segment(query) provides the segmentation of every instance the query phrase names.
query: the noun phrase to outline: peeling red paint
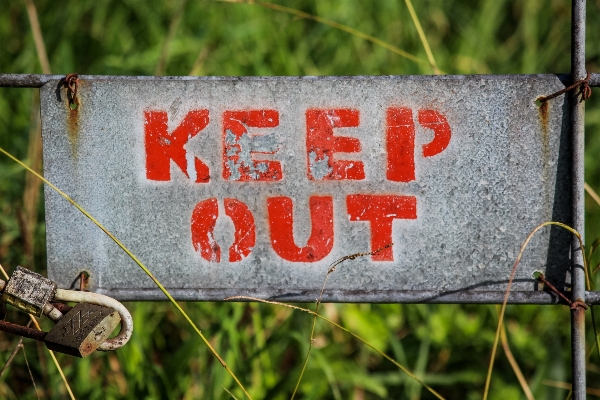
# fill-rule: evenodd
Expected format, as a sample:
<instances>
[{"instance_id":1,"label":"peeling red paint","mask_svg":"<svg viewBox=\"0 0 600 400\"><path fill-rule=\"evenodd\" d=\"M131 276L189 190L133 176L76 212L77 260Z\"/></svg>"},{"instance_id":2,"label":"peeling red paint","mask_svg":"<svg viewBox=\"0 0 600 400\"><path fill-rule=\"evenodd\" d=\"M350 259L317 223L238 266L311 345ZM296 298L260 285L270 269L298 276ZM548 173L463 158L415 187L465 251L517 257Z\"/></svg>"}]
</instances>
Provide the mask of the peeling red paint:
<instances>
[{"instance_id":1,"label":"peeling red paint","mask_svg":"<svg viewBox=\"0 0 600 400\"><path fill-rule=\"evenodd\" d=\"M221 251L219 246L214 239L214 231L218 215L218 204L216 198L211 198L198 203L193 210L191 221L191 231L192 241L195 251L199 253L202 258L208 261L216 262L220 262Z\"/></svg>"},{"instance_id":2,"label":"peeling red paint","mask_svg":"<svg viewBox=\"0 0 600 400\"><path fill-rule=\"evenodd\" d=\"M191 219L191 231L192 243L196 252L198 252L203 259L213 262L220 262L221 258L221 249L214 237L214 231L219 214L218 207L218 201L215 197L199 202L194 208ZM248 256L252 251L256 241L256 237L254 217L246 204L236 199L230 198L225 198L224 202L225 214L231 218L235 229L234 242L229 249L229 262L239 262Z\"/></svg>"},{"instance_id":3,"label":"peeling red paint","mask_svg":"<svg viewBox=\"0 0 600 400\"><path fill-rule=\"evenodd\" d=\"M270 154L276 153L278 149L272 138L248 132L248 128L273 128L279 126L279 113L275 110L251 110L247 111L225 111L223 115L223 128L222 132L223 150L223 179L231 181L277 181L284 178L280 161L258 160L253 159L252 155L257 153Z\"/></svg>"},{"instance_id":4,"label":"peeling red paint","mask_svg":"<svg viewBox=\"0 0 600 400\"><path fill-rule=\"evenodd\" d=\"M352 109L308 109L306 113L306 139L308 170L308 178L312 180L361 180L365 179L364 165L362 161L346 160L335 160L335 152L352 153L361 152L361 142L355 138L340 136L334 136L334 128L358 127L360 122L359 111ZM318 163L324 164L320 169ZM318 168L323 172L316 172Z\"/></svg>"},{"instance_id":5,"label":"peeling red paint","mask_svg":"<svg viewBox=\"0 0 600 400\"><path fill-rule=\"evenodd\" d=\"M229 262L235 262L240 261L249 255L252 251L256 241L256 237L254 217L246 204L238 200L230 198L224 198L225 214L230 217L235 227L235 238L233 243L229 250Z\"/></svg>"},{"instance_id":6,"label":"peeling red paint","mask_svg":"<svg viewBox=\"0 0 600 400\"><path fill-rule=\"evenodd\" d=\"M194 110L187 113L180 124L169 134L168 129L168 114L164 111L148 111L144 113L145 119L146 179L157 181L171 181L171 159L188 178L192 178L197 183L207 183L210 179L209 167L197 157L193 158L194 162L193 166L189 165L186 152L184 148L188 141L204 129L209 124L209 110Z\"/></svg>"}]
</instances>

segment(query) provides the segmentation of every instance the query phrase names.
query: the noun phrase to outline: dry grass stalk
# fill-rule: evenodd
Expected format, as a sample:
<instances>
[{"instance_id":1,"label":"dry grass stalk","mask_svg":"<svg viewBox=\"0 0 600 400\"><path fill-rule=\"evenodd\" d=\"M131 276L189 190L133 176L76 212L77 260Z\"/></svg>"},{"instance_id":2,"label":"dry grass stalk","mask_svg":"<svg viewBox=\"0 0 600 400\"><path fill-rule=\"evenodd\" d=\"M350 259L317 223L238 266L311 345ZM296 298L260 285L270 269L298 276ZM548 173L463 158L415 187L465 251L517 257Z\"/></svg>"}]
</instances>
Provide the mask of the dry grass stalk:
<instances>
[{"instance_id":1,"label":"dry grass stalk","mask_svg":"<svg viewBox=\"0 0 600 400\"><path fill-rule=\"evenodd\" d=\"M508 342L505 326L503 324L501 332L501 342L506 356L521 386L528 400L534 400L534 397L521 370L520 369L517 362L510 349Z\"/></svg>"},{"instance_id":2,"label":"dry grass stalk","mask_svg":"<svg viewBox=\"0 0 600 400\"><path fill-rule=\"evenodd\" d=\"M411 0L405 0L405 2L418 33L431 66L435 75L440 75L441 73L438 67L430 47L429 43L420 23L413 6Z\"/></svg>"},{"instance_id":3,"label":"dry grass stalk","mask_svg":"<svg viewBox=\"0 0 600 400\"><path fill-rule=\"evenodd\" d=\"M541 224L534 228L523 243L513 266L503 301L500 313L494 342L488 368L484 391L483 400L487 400L489 391L494 362L503 324L504 316L511 288L516 272L518 265L519 265L525 249L532 238L541 228L548 226L558 226L567 230L578 238L584 262L584 269L586 276L586 283L589 289L591 279L589 276L589 271L587 265L587 259L585 254L584 245L580 234L572 228L562 223L552 221L548 221Z\"/></svg>"},{"instance_id":4,"label":"dry grass stalk","mask_svg":"<svg viewBox=\"0 0 600 400\"><path fill-rule=\"evenodd\" d=\"M419 63L424 63L427 62L389 43L358 30L322 17L314 15L295 9L268 2L262 2L251 0L215 0L223 2L255 5L291 14L300 18L312 20L332 27L343 31L382 47L412 61Z\"/></svg>"},{"instance_id":5,"label":"dry grass stalk","mask_svg":"<svg viewBox=\"0 0 600 400\"><path fill-rule=\"evenodd\" d=\"M585 190L599 206L600 204L600 197L594 189L590 186L586 183L584 183L584 188Z\"/></svg>"},{"instance_id":6,"label":"dry grass stalk","mask_svg":"<svg viewBox=\"0 0 600 400\"><path fill-rule=\"evenodd\" d=\"M289 304L257 298L249 296L232 296L222 300L227 301L239 300L244 301L252 301L275 305L281 306L308 313L327 322L352 336L392 363L420 384L436 397L441 400L446 400L441 395L425 383L409 370L401 364L396 361L396 360L375 347L367 341L346 328L312 310Z\"/></svg>"},{"instance_id":7,"label":"dry grass stalk","mask_svg":"<svg viewBox=\"0 0 600 400\"><path fill-rule=\"evenodd\" d=\"M170 44L174 39L179 25L183 16L185 9L188 0L181 0L174 14L170 24L168 32L163 44L155 72L155 75L160 76L164 75L166 68L168 60Z\"/></svg>"},{"instance_id":8,"label":"dry grass stalk","mask_svg":"<svg viewBox=\"0 0 600 400\"><path fill-rule=\"evenodd\" d=\"M547 386L563 389L570 390L572 390L572 385L569 383L546 379L542 381L544 385ZM598 389L590 388L586 388L586 393L597 397L600 397L600 390Z\"/></svg>"},{"instance_id":9,"label":"dry grass stalk","mask_svg":"<svg viewBox=\"0 0 600 400\"><path fill-rule=\"evenodd\" d=\"M29 267L33 269L34 235L37 222L37 210L41 188L41 182L27 173L23 195L23 212L22 233L27 252L26 256ZM42 152L41 129L39 110L39 90L36 90L32 104L31 119L31 125L28 149L28 159L31 164L31 168L37 172L41 172L42 162ZM43 74L51 74L50 66L36 7L33 0L25 0L25 3L38 58Z\"/></svg>"}]
</instances>

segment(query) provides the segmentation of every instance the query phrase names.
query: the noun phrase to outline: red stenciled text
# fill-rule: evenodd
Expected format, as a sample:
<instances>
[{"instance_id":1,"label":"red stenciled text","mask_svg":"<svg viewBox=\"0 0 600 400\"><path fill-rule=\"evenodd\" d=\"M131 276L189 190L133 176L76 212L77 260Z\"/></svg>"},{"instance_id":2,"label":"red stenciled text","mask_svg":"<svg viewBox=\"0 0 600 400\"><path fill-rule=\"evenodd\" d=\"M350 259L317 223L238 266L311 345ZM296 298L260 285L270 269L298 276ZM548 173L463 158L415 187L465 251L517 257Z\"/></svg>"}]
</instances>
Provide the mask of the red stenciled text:
<instances>
[{"instance_id":1,"label":"red stenciled text","mask_svg":"<svg viewBox=\"0 0 600 400\"><path fill-rule=\"evenodd\" d=\"M310 235L304 246L294 236L294 198L283 196L265 196L265 208L268 232L260 233L269 239L273 252L283 260L296 263L311 263L321 261L333 251L335 240L335 208L343 206L349 222L367 223L370 231L368 243L372 261L394 261L393 248L386 246L393 242L393 221L418 219L417 198L409 195L366 193L345 195L345 204L335 203L332 195L312 195L308 200L308 210L299 211L309 215L311 226ZM293 167L283 162L279 155L285 140L274 134L273 129L280 126L280 112L274 109L226 110L220 116L220 152L223 181L237 186L241 182L256 182L261 185L285 181L286 168ZM361 127L360 109L340 108L312 108L305 110L304 157L306 179L319 185L317 190L322 193L325 181L365 181L368 164L353 156L363 151L360 139L343 134L346 129ZM417 157L429 158L440 154L450 145L452 134L447 118L437 110L425 108L416 110L406 107L390 107L383 111L385 155L385 177L388 181L405 183L417 180L415 164ZM205 131L211 120L208 109L190 110L173 130L169 131L169 116L165 110L149 110L144 113L144 137L146 177L148 181L171 181L173 164L194 183L203 184L211 181L211 166L186 150L188 141ZM222 259L221 248L215 239L214 232L221 202L224 213L232 222L235 230L233 243L227 250L226 261L233 263L242 261L251 255L257 240L254 212L242 200L231 197L220 200L214 197L199 201L192 209L190 223L191 243L199 257L209 262L219 263ZM419 132L430 131L434 138L417 149L416 138ZM346 153L341 159L336 153Z\"/></svg>"}]
</instances>

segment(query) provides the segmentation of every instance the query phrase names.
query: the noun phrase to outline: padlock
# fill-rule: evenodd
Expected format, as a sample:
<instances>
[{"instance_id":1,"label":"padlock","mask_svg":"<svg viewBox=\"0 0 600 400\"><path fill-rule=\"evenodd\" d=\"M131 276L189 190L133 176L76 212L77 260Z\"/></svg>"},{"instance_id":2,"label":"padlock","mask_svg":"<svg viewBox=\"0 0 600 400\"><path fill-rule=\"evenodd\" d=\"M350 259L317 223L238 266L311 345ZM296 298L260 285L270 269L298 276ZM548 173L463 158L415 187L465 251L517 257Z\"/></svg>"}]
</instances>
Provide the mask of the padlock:
<instances>
[{"instance_id":1,"label":"padlock","mask_svg":"<svg viewBox=\"0 0 600 400\"><path fill-rule=\"evenodd\" d=\"M120 319L118 312L110 308L87 303L78 303L64 315L44 338L44 341L48 349L82 358L90 354L107 339L119 323Z\"/></svg>"},{"instance_id":2,"label":"padlock","mask_svg":"<svg viewBox=\"0 0 600 400\"><path fill-rule=\"evenodd\" d=\"M17 267L4 289L2 296L1 301L12 305L20 310L40 317L47 302L49 302L54 296L57 286L55 282L25 268Z\"/></svg>"}]
</instances>

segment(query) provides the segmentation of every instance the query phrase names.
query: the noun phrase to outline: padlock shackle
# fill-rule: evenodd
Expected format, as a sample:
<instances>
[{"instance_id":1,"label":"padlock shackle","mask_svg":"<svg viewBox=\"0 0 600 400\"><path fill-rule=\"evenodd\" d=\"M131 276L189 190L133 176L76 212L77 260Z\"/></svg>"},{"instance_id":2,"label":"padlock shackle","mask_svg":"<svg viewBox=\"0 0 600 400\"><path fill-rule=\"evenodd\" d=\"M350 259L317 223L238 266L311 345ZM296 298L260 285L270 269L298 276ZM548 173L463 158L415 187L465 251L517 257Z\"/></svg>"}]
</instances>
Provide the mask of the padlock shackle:
<instances>
[{"instance_id":1,"label":"padlock shackle","mask_svg":"<svg viewBox=\"0 0 600 400\"><path fill-rule=\"evenodd\" d=\"M47 302L43 309L43 314L45 315L53 321L56 322L63 318L63 314L54 305L49 302Z\"/></svg>"},{"instance_id":2,"label":"padlock shackle","mask_svg":"<svg viewBox=\"0 0 600 400\"><path fill-rule=\"evenodd\" d=\"M82 303L88 303L111 308L115 310L119 313L121 320L121 328L119 334L113 338L105 341L96 349L103 351L110 351L118 349L127 343L131 337L133 330L133 322L130 312L120 302L110 297L97 293L67 290L63 289L57 289L54 297L54 301L64 301Z\"/></svg>"}]
</instances>

